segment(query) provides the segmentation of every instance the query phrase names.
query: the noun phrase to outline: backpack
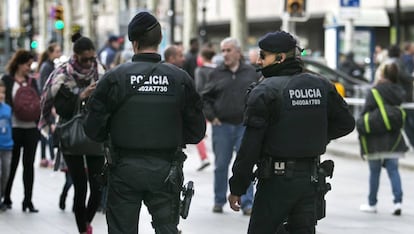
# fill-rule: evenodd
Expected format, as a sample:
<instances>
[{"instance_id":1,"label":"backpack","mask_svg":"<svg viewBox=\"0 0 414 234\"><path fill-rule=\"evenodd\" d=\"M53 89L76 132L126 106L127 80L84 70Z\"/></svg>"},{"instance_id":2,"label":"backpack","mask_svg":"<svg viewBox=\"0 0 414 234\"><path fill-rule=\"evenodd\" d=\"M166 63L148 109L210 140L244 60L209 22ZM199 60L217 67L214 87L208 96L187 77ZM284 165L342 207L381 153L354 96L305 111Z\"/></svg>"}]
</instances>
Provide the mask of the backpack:
<instances>
[{"instance_id":1,"label":"backpack","mask_svg":"<svg viewBox=\"0 0 414 234\"><path fill-rule=\"evenodd\" d=\"M35 89L31 85L33 78L29 78L28 82L26 86L21 85L21 86L16 92L13 102L13 111L17 119L28 122L35 121L39 120L41 111L40 102L40 97Z\"/></svg>"}]
</instances>

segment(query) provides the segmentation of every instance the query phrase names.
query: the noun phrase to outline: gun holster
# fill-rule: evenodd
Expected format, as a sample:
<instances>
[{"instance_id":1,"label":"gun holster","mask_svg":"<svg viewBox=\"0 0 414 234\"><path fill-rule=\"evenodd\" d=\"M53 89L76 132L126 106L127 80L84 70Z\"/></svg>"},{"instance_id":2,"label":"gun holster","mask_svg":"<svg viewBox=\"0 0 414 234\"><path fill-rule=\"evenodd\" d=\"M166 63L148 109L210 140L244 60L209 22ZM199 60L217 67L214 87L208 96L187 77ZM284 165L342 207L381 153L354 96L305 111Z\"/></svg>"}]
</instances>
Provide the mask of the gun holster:
<instances>
[{"instance_id":1,"label":"gun holster","mask_svg":"<svg viewBox=\"0 0 414 234\"><path fill-rule=\"evenodd\" d=\"M316 172L317 172L315 184L316 184L316 220L320 220L326 216L326 203L325 196L327 192L331 190L331 184L326 182L326 177L328 177L332 178L333 174L334 166L334 162L331 160L325 160L317 166L317 168Z\"/></svg>"},{"instance_id":2,"label":"gun holster","mask_svg":"<svg viewBox=\"0 0 414 234\"><path fill-rule=\"evenodd\" d=\"M191 203L192 198L194 194L194 183L193 181L189 181L186 185L182 187L181 195L182 199L180 202L180 216L184 219L186 219L188 216L189 210Z\"/></svg>"}]
</instances>

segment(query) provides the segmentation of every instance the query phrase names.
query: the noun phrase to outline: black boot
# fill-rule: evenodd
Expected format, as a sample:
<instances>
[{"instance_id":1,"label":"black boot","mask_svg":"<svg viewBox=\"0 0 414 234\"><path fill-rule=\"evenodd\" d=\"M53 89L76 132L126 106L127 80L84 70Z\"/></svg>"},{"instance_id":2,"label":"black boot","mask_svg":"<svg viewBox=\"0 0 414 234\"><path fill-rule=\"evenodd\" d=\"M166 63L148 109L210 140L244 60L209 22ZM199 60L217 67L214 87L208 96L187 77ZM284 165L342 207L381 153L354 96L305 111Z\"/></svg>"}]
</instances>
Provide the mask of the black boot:
<instances>
[{"instance_id":1,"label":"black boot","mask_svg":"<svg viewBox=\"0 0 414 234\"><path fill-rule=\"evenodd\" d=\"M12 200L11 202L10 198L4 198L3 203L2 203L7 209L11 209L12 207Z\"/></svg>"},{"instance_id":2,"label":"black boot","mask_svg":"<svg viewBox=\"0 0 414 234\"><path fill-rule=\"evenodd\" d=\"M22 211L24 212L28 209L29 212L31 213L35 213L39 212L39 210L35 208L32 202L30 201L23 201L22 206Z\"/></svg>"},{"instance_id":3,"label":"black boot","mask_svg":"<svg viewBox=\"0 0 414 234\"><path fill-rule=\"evenodd\" d=\"M65 210L65 203L67 195L66 193L62 193L60 196L59 203L59 207L61 210Z\"/></svg>"}]
</instances>

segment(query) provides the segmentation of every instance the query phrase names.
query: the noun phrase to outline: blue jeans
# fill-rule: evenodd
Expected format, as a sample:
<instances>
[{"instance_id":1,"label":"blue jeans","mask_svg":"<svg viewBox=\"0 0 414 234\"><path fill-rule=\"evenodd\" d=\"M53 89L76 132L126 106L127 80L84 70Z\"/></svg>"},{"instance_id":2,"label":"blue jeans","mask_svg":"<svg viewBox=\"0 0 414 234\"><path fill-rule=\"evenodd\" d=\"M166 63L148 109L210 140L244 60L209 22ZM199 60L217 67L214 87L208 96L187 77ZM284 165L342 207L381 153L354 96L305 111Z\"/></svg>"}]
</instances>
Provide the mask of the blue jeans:
<instances>
[{"instance_id":1,"label":"blue jeans","mask_svg":"<svg viewBox=\"0 0 414 234\"><path fill-rule=\"evenodd\" d=\"M242 124L238 125L234 125L225 123L221 123L223 124L212 126L212 139L213 149L215 156L214 185L214 189L215 197L214 196L215 205L222 206L227 202L226 196L228 187L228 173L230 164L234 151L238 152L241 142L245 128ZM253 203L253 185L251 184L246 192L246 194L241 197L241 207L243 210L251 208Z\"/></svg>"},{"instance_id":2,"label":"blue jeans","mask_svg":"<svg viewBox=\"0 0 414 234\"><path fill-rule=\"evenodd\" d=\"M402 189L400 176L398 168L398 158L389 158L391 159L373 160L368 160L370 170L369 183L369 198L368 196L369 204L372 206L377 204L377 195L379 187L380 176L382 165L386 168L391 184L392 190L394 197L393 203L402 203Z\"/></svg>"}]
</instances>

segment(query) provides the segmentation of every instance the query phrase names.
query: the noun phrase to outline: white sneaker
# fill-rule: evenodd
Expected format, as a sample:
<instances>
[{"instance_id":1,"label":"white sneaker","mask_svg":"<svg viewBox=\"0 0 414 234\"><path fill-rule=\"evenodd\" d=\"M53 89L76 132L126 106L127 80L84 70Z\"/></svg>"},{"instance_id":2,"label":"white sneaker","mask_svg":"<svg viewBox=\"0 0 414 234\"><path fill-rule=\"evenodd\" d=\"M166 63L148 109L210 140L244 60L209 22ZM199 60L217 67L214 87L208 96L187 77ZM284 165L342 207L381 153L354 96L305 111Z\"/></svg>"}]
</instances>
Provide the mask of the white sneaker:
<instances>
[{"instance_id":1,"label":"white sneaker","mask_svg":"<svg viewBox=\"0 0 414 234\"><path fill-rule=\"evenodd\" d=\"M402 204L400 203L395 203L394 205L394 209L392 214L398 216L402 215L401 214L401 212Z\"/></svg>"},{"instance_id":2,"label":"white sneaker","mask_svg":"<svg viewBox=\"0 0 414 234\"><path fill-rule=\"evenodd\" d=\"M362 204L360 207L360 211L370 213L376 213L377 211L377 209L375 205L373 206L371 206L367 204Z\"/></svg>"}]
</instances>

